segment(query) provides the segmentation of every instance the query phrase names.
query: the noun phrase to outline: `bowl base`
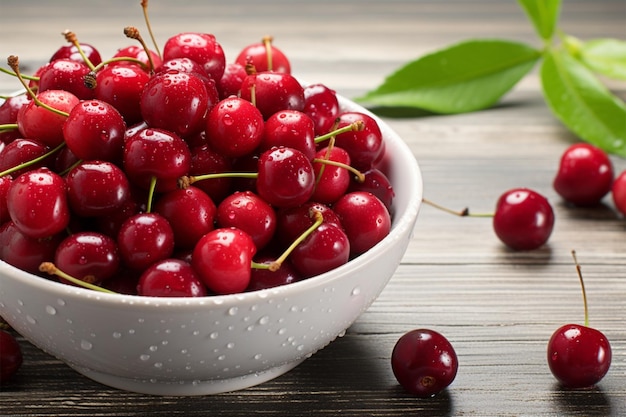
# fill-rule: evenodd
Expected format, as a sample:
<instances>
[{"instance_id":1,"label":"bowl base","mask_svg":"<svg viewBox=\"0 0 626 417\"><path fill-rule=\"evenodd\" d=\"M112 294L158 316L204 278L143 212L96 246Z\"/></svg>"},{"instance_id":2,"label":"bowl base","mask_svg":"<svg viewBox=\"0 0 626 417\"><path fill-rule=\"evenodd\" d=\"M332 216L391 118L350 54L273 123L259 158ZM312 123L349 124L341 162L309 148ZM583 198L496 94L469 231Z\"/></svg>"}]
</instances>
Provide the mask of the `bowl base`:
<instances>
[{"instance_id":1,"label":"bowl base","mask_svg":"<svg viewBox=\"0 0 626 417\"><path fill-rule=\"evenodd\" d=\"M305 360L302 359L262 371L229 379L209 380L190 380L174 381L134 379L121 377L79 367L72 367L77 372L99 383L118 389L142 394L166 396L196 396L217 394L245 389L268 381L283 375L297 366Z\"/></svg>"}]
</instances>

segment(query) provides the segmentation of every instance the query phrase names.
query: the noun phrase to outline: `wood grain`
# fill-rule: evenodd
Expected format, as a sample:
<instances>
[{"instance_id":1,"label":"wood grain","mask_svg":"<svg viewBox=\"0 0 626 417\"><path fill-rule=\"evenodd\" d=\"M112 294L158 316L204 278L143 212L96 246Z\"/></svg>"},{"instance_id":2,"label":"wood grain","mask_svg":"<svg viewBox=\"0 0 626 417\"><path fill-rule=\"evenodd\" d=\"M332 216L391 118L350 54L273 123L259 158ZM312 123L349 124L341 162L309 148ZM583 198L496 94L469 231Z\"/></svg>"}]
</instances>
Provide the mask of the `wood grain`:
<instances>
[{"instance_id":1,"label":"wood grain","mask_svg":"<svg viewBox=\"0 0 626 417\"><path fill-rule=\"evenodd\" d=\"M562 151L576 139L552 115L543 101L538 75L533 71L492 109L465 115L441 116L394 110L380 113L410 146L423 172L425 196L444 205L480 212L492 211L497 197L508 188L525 185L545 194L554 205L558 221L548 246L532 252L512 252L503 247L493 233L489 219L455 217L423 205L408 251L394 276L379 298L344 335L288 374L261 385L238 392L195 398L155 397L118 391L93 382L22 340L25 362L14 383L1 386L0 415L15 416L212 415L235 416L401 416L414 415L531 416L617 416L626 414L626 221L617 215L608 196L600 207L580 209L563 204L550 186ZM308 82L323 82L351 98L377 85L399 65L422 54L469 37L499 37L540 45L520 7L513 1L355 1L253 1L207 2L192 0L182 2L151 1L152 23L161 42L182 29L214 32L231 58L244 46L269 33L291 58L295 74ZM19 54L24 67L34 71L62 42L61 31L69 27L85 42L93 43L107 56L126 43L121 28L131 24L144 28L139 3L116 0L89 3L81 1L31 2L3 0L0 6L0 54ZM553 330L567 322L582 322L582 301L570 250L576 249L585 275L592 325L604 331L613 344L613 367L596 389L567 392L558 386L546 366L546 343ZM448 389L432 399L422 400L406 395L396 382L389 364L391 349L400 335L416 327L428 327L443 332L453 343L461 361L458 376ZM569 1L563 3L562 29L585 39L604 37L625 38L626 8L624 1ZM12 92L20 86L8 76L0 76L0 92ZM626 84L605 80L616 94L626 99ZM616 171L626 170L626 160L613 158Z\"/></svg>"}]
</instances>

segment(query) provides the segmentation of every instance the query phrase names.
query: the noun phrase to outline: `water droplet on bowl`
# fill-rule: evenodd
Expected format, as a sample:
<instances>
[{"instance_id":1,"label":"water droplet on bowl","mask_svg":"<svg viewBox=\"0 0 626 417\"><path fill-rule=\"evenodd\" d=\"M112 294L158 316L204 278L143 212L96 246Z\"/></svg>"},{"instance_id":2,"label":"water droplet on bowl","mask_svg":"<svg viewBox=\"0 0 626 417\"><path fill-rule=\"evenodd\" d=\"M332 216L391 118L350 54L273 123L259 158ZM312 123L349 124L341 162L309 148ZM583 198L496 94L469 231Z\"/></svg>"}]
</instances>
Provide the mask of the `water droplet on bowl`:
<instances>
[{"instance_id":1,"label":"water droplet on bowl","mask_svg":"<svg viewBox=\"0 0 626 417\"><path fill-rule=\"evenodd\" d=\"M36 319L35 319L29 315L28 316L27 314L26 319L30 324L35 324L37 323Z\"/></svg>"},{"instance_id":2,"label":"water droplet on bowl","mask_svg":"<svg viewBox=\"0 0 626 417\"><path fill-rule=\"evenodd\" d=\"M209 337L212 339L217 339L219 335L218 332L212 332Z\"/></svg>"},{"instance_id":3,"label":"water droplet on bowl","mask_svg":"<svg viewBox=\"0 0 626 417\"><path fill-rule=\"evenodd\" d=\"M92 343L88 341L82 339L80 345L82 349L87 351L92 349L93 347Z\"/></svg>"},{"instance_id":4,"label":"water droplet on bowl","mask_svg":"<svg viewBox=\"0 0 626 417\"><path fill-rule=\"evenodd\" d=\"M120 339L122 336L123 335L119 332L113 332L112 336L116 339Z\"/></svg>"},{"instance_id":5,"label":"water droplet on bowl","mask_svg":"<svg viewBox=\"0 0 626 417\"><path fill-rule=\"evenodd\" d=\"M352 296L356 296L360 294L361 290L359 287L355 287L352 291L351 294Z\"/></svg>"},{"instance_id":6,"label":"water droplet on bowl","mask_svg":"<svg viewBox=\"0 0 626 417\"><path fill-rule=\"evenodd\" d=\"M148 361L150 359L150 355L146 354L141 354L143 355L140 355L139 359L142 361Z\"/></svg>"},{"instance_id":7,"label":"water droplet on bowl","mask_svg":"<svg viewBox=\"0 0 626 417\"><path fill-rule=\"evenodd\" d=\"M47 305L45 309L47 314L54 315L56 314L56 309L53 307L49 305Z\"/></svg>"},{"instance_id":8,"label":"water droplet on bowl","mask_svg":"<svg viewBox=\"0 0 626 417\"><path fill-rule=\"evenodd\" d=\"M232 307L228 310L228 314L232 316L236 315L238 312L238 308L236 307Z\"/></svg>"}]
</instances>

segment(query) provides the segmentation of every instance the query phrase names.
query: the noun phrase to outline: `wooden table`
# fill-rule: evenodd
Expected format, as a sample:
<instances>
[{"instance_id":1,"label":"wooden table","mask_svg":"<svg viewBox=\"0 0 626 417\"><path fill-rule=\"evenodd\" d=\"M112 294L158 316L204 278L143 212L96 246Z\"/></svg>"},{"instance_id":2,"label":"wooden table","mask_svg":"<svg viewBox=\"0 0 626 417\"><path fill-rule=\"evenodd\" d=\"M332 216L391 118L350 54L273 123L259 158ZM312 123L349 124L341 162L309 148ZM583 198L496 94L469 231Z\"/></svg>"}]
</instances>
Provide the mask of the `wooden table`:
<instances>
[{"instance_id":1,"label":"wooden table","mask_svg":"<svg viewBox=\"0 0 626 417\"><path fill-rule=\"evenodd\" d=\"M609 197L598 207L584 209L565 206L550 186L562 151L576 140L552 115L543 101L537 73L531 73L493 109L456 116L382 115L410 146L422 170L426 197L451 207L491 212L500 193L515 186L528 186L548 196L557 214L556 227L548 245L533 252L509 252L495 237L489 219L455 217L427 206L422 206L415 234L401 265L380 297L344 335L288 374L248 390L212 396L184 398L146 396L108 388L83 377L20 338L26 360L15 382L0 389L0 415L117 415L332 416L487 415L510 416L626 416L626 222L616 215ZM269 33L291 58L294 73L305 81L325 83L347 97L354 97L382 82L384 76L407 61L438 48L472 37L498 37L541 45L516 1L399 1L253 1L207 2L199 0L177 2L151 1L152 24L161 43L176 32L194 30L214 33L232 60L239 49ZM0 54L18 54L25 68L33 70L64 42L59 32L69 28L84 42L95 44L105 56L128 44L121 29L129 24L144 29L139 1L86 2L75 0L36 3L14 0L2 0L0 7ZM576 249L586 280L592 325L605 333L611 341L614 355L611 370L595 389L583 391L561 390L546 365L546 344L552 332L563 323L584 321L581 293L570 251ZM445 334L454 345L461 363L457 378L447 390L432 399L414 399L399 387L390 369L390 353L401 334L418 327L432 328ZM561 28L582 38L626 37L626 7L623 1L571 1L564 1ZM0 92L17 90L18 82L5 75L0 76ZM626 99L626 84L613 82L607 84L621 97ZM626 160L613 158L617 172L626 169Z\"/></svg>"}]
</instances>

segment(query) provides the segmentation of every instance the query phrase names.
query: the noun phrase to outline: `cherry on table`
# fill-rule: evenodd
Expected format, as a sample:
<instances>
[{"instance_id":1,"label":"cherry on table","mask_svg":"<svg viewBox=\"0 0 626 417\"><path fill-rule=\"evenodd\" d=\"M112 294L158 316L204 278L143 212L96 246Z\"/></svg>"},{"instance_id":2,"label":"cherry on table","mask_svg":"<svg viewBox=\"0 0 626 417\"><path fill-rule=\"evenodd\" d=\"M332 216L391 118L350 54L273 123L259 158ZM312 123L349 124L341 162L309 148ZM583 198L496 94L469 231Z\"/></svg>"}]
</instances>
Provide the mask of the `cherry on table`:
<instances>
[{"instance_id":1,"label":"cherry on table","mask_svg":"<svg viewBox=\"0 0 626 417\"><path fill-rule=\"evenodd\" d=\"M614 181L611 189L612 199L617 210L624 216L626 216L626 170L618 175Z\"/></svg>"},{"instance_id":2,"label":"cherry on table","mask_svg":"<svg viewBox=\"0 0 626 417\"><path fill-rule=\"evenodd\" d=\"M393 349L391 357L392 370L400 385L409 393L421 398L432 397L451 384L455 378L458 370L458 361L456 353L451 343L441 333L427 329L415 329L404 334L398 339Z\"/></svg>"},{"instance_id":3,"label":"cherry on table","mask_svg":"<svg viewBox=\"0 0 626 417\"><path fill-rule=\"evenodd\" d=\"M20 344L14 336L7 331L0 329L0 384L6 383L13 378L20 368L23 362L23 356Z\"/></svg>"}]
</instances>

